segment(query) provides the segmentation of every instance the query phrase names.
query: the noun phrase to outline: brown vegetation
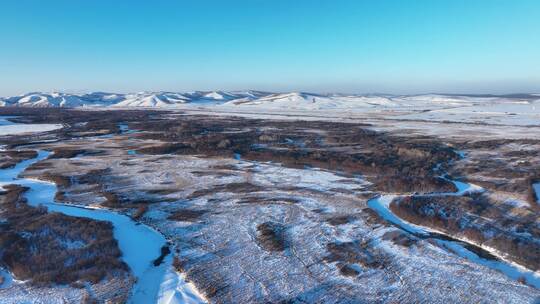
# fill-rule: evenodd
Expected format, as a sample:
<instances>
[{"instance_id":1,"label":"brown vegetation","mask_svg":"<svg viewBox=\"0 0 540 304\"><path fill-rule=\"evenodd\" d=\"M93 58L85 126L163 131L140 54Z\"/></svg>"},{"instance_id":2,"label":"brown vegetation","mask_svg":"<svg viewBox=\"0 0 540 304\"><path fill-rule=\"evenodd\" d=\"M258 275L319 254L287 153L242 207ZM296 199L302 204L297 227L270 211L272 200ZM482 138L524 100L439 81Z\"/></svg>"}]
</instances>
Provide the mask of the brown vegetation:
<instances>
[{"instance_id":1,"label":"brown vegetation","mask_svg":"<svg viewBox=\"0 0 540 304\"><path fill-rule=\"evenodd\" d=\"M278 223L272 222L265 222L257 226L257 230L258 234L257 236L257 240L261 247L269 251L283 251L287 246L285 240L285 230L284 226Z\"/></svg>"},{"instance_id":2,"label":"brown vegetation","mask_svg":"<svg viewBox=\"0 0 540 304\"><path fill-rule=\"evenodd\" d=\"M265 197L252 196L248 197L245 197L235 203L240 204L282 204L289 205L296 204L300 202L300 199L291 197Z\"/></svg>"},{"instance_id":3,"label":"brown vegetation","mask_svg":"<svg viewBox=\"0 0 540 304\"><path fill-rule=\"evenodd\" d=\"M161 265L165 257L171 252L170 248L170 244L165 244L167 245L162 246L160 255L157 259L153 261L153 265L157 267L157 266Z\"/></svg>"},{"instance_id":4,"label":"brown vegetation","mask_svg":"<svg viewBox=\"0 0 540 304\"><path fill-rule=\"evenodd\" d=\"M50 172L45 172L40 178L47 181L54 182L57 186L61 188L65 188L69 187L72 183L72 179L69 177L52 173Z\"/></svg>"},{"instance_id":5,"label":"brown vegetation","mask_svg":"<svg viewBox=\"0 0 540 304\"><path fill-rule=\"evenodd\" d=\"M354 241L350 242L336 242L327 244L328 255L323 259L328 263L337 262L345 265L348 264L357 264L367 268L377 268L382 269L386 267L389 260L382 252L370 246L369 241Z\"/></svg>"},{"instance_id":6,"label":"brown vegetation","mask_svg":"<svg viewBox=\"0 0 540 304\"><path fill-rule=\"evenodd\" d=\"M18 151L14 150L7 151L0 151L0 169L5 169L13 167L18 163L24 160L36 158L37 156L37 151L31 150L22 150Z\"/></svg>"},{"instance_id":7,"label":"brown vegetation","mask_svg":"<svg viewBox=\"0 0 540 304\"><path fill-rule=\"evenodd\" d=\"M296 168L315 167L342 172L347 175L361 174L373 183L373 190L389 192L418 192L451 191L455 189L452 183L434 177L433 168L440 164L447 164L458 156L453 149L432 138L422 137L398 137L367 129L365 124L349 124L333 122L309 121L274 121L228 117L224 119L199 115L183 115L176 118L162 118L167 112L140 111L136 110L124 111L85 111L58 109L12 109L0 109L4 114L21 115L20 120L37 123L41 122L64 123L67 127L54 133L58 139L91 136L98 134L120 134L119 123L128 123L132 127L145 132L129 135L136 138L156 140L164 142L154 146L140 148L136 153L149 154L173 154L196 155L206 157L232 157L239 155L246 160L278 162L285 166ZM83 149L64 147L56 150L52 157L72 157L80 153L90 152ZM11 145L23 144L27 138L11 139Z\"/></svg>"},{"instance_id":8,"label":"brown vegetation","mask_svg":"<svg viewBox=\"0 0 540 304\"><path fill-rule=\"evenodd\" d=\"M144 215L147 211L148 210L148 206L146 205L139 205L132 215L132 218L136 220L137 220L144 216Z\"/></svg>"},{"instance_id":9,"label":"brown vegetation","mask_svg":"<svg viewBox=\"0 0 540 304\"><path fill-rule=\"evenodd\" d=\"M173 262L172 264L176 271L180 272L184 272L184 266L182 262L179 257L175 255L173 258Z\"/></svg>"},{"instance_id":10,"label":"brown vegetation","mask_svg":"<svg viewBox=\"0 0 540 304\"><path fill-rule=\"evenodd\" d=\"M204 210L197 210L184 209L180 210L177 210L166 218L169 220L178 221L183 221L192 222L196 221L203 215L208 211Z\"/></svg>"},{"instance_id":11,"label":"brown vegetation","mask_svg":"<svg viewBox=\"0 0 540 304\"><path fill-rule=\"evenodd\" d=\"M537 215L531 211L528 215L518 217L512 216L504 206L494 206L485 195L476 195L471 197L407 197L391 203L390 208L396 215L408 221L419 225L431 227L458 238L465 238L472 241L476 244L489 246L507 254L509 258L535 271L540 270L540 229L536 224Z\"/></svg>"},{"instance_id":12,"label":"brown vegetation","mask_svg":"<svg viewBox=\"0 0 540 304\"><path fill-rule=\"evenodd\" d=\"M540 193L537 193L534 187L534 184L540 183L540 178L529 178L527 182L528 185L527 198L528 201L533 210L540 212Z\"/></svg>"},{"instance_id":13,"label":"brown vegetation","mask_svg":"<svg viewBox=\"0 0 540 304\"><path fill-rule=\"evenodd\" d=\"M108 275L119 273L125 276L129 271L127 266L120 259L121 253L113 236L113 228L110 223L91 220L85 218L71 217L56 213L48 213L45 207L32 207L26 204L23 194L27 188L12 185L7 187L7 192L3 195L0 207L1 215L7 220L0 227L0 248L2 248L0 262L9 269L18 279L29 280L34 284L45 285L54 283L61 284L68 284L78 282L98 282Z\"/></svg>"},{"instance_id":14,"label":"brown vegetation","mask_svg":"<svg viewBox=\"0 0 540 304\"><path fill-rule=\"evenodd\" d=\"M410 247L415 244L418 240L418 239L411 235L407 233L397 230L393 231L387 232L383 235L383 239L392 241L394 244L399 245L405 247Z\"/></svg>"},{"instance_id":15,"label":"brown vegetation","mask_svg":"<svg viewBox=\"0 0 540 304\"><path fill-rule=\"evenodd\" d=\"M433 169L437 164L446 163L458 157L451 148L429 138L405 139L365 129L362 124L346 124L330 122L305 122L267 121L250 119L230 118L226 120L199 116L183 116L178 120L160 120L138 126L150 132L139 134L139 138L158 139L166 142L159 145L139 149L137 153L148 154L178 154L214 157L232 157L238 153L244 159L258 161L269 161L278 162L285 166L294 168L317 167L342 172L349 175L360 173L374 181L375 188L380 191L405 192L414 192L451 191L455 190L454 185L444 180L435 178ZM325 133L307 132L307 129L325 130ZM272 135L260 130L272 127Z\"/></svg>"},{"instance_id":16,"label":"brown vegetation","mask_svg":"<svg viewBox=\"0 0 540 304\"><path fill-rule=\"evenodd\" d=\"M82 149L65 148L61 147L63 148L55 148L49 158L55 159L56 158L72 158L77 156L86 152L86 150Z\"/></svg>"},{"instance_id":17,"label":"brown vegetation","mask_svg":"<svg viewBox=\"0 0 540 304\"><path fill-rule=\"evenodd\" d=\"M356 218L355 216L347 215L336 215L326 218L326 221L330 224L334 226L343 225L351 222L357 219Z\"/></svg>"}]
</instances>

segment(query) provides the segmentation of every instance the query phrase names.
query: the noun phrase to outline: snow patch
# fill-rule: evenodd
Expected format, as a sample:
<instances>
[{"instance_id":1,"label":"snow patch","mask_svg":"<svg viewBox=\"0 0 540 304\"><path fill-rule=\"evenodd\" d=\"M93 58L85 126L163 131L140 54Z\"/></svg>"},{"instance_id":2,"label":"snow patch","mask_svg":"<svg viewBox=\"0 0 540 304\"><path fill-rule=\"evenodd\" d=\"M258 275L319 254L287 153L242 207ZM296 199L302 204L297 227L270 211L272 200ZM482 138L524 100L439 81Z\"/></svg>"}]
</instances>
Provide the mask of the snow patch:
<instances>
[{"instance_id":1,"label":"snow patch","mask_svg":"<svg viewBox=\"0 0 540 304\"><path fill-rule=\"evenodd\" d=\"M21 124L9 121L8 119L14 117L0 117L0 136L10 135L14 135L30 133L35 133L46 132L62 128L63 126L60 124Z\"/></svg>"}]
</instances>

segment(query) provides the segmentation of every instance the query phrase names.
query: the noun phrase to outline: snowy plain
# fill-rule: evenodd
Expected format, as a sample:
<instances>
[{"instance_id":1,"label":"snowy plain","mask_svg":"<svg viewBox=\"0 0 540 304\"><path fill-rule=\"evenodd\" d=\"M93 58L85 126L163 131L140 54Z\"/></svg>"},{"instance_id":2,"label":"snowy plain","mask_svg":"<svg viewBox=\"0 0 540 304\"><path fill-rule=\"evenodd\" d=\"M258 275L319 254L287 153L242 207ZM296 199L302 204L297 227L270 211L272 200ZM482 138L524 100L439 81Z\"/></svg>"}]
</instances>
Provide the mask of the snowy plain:
<instances>
[{"instance_id":1,"label":"snowy plain","mask_svg":"<svg viewBox=\"0 0 540 304\"><path fill-rule=\"evenodd\" d=\"M35 133L51 131L64 127L60 124L23 124L15 123L8 120L14 117L8 117L4 116L0 118L0 136L22 134L31 133Z\"/></svg>"}]
</instances>

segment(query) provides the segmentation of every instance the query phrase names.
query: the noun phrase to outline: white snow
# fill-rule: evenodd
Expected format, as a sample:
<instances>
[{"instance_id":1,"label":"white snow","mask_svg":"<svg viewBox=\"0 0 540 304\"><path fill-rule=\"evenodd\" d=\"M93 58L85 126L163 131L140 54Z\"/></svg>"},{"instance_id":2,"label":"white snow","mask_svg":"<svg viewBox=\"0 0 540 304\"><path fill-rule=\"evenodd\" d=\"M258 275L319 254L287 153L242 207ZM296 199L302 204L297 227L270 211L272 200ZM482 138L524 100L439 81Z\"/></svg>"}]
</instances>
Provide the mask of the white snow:
<instances>
[{"instance_id":1,"label":"white snow","mask_svg":"<svg viewBox=\"0 0 540 304\"><path fill-rule=\"evenodd\" d=\"M401 124L404 120L442 122L458 122L472 124L479 124L525 126L540 126L540 98L533 94L524 94L512 96L498 95L488 95L484 96L432 94L410 95L370 94L320 94L304 92L294 92L276 93L253 91L216 91L170 92L143 92L126 94L95 92L85 94L51 93L31 93L12 97L0 98L0 106L43 107L110 107L117 108L138 107L192 110L209 110L221 112L240 112L253 111L260 114L289 115L296 111L302 116L309 114L313 116L331 114L345 118L357 115L375 113L389 119L399 119Z\"/></svg>"},{"instance_id":2,"label":"white snow","mask_svg":"<svg viewBox=\"0 0 540 304\"><path fill-rule=\"evenodd\" d=\"M460 244L456 242L441 240L436 241L443 246L448 248L460 256L478 264L485 266L489 268L497 270L503 273L509 277L515 280L522 278L529 284L537 288L540 288L540 273L527 270L522 267L516 265L512 263L496 260L491 260L485 259L480 257L474 253L468 250Z\"/></svg>"},{"instance_id":3,"label":"white snow","mask_svg":"<svg viewBox=\"0 0 540 304\"><path fill-rule=\"evenodd\" d=\"M172 261L172 257L169 255L165 260L164 264L168 265L163 278L159 278L163 281L159 291L157 303L162 304L198 304L207 303L203 295L200 294L192 283L186 281L185 275L176 271L171 265ZM164 268L166 266L159 266Z\"/></svg>"},{"instance_id":4,"label":"white snow","mask_svg":"<svg viewBox=\"0 0 540 304\"><path fill-rule=\"evenodd\" d=\"M74 107L83 105L83 101L77 96L69 94L58 93L53 93L48 94L36 93L31 93L27 95L24 95L15 103L20 106L45 107L54 106L59 106L63 107L65 106L70 107Z\"/></svg>"},{"instance_id":5,"label":"white snow","mask_svg":"<svg viewBox=\"0 0 540 304\"><path fill-rule=\"evenodd\" d=\"M384 96L342 95L331 94L323 95L310 93L296 92L291 93L277 94L272 94L255 99L240 99L227 102L223 106L234 106L267 109L281 109L285 110L289 109L304 110L342 109L366 108L397 106L398 104L388 97Z\"/></svg>"},{"instance_id":6,"label":"white snow","mask_svg":"<svg viewBox=\"0 0 540 304\"><path fill-rule=\"evenodd\" d=\"M382 218L391 223L399 227L408 232L415 234L427 235L428 233L424 227L418 226L403 220L394 214L389 208L390 204L394 199L398 197L397 195L382 195L368 201L368 207L376 211Z\"/></svg>"},{"instance_id":7,"label":"white snow","mask_svg":"<svg viewBox=\"0 0 540 304\"><path fill-rule=\"evenodd\" d=\"M152 93L142 92L140 93L132 94L128 94L123 97L123 100L113 105L113 106L118 107L167 107L176 104L189 102L189 97L183 95L178 93Z\"/></svg>"},{"instance_id":8,"label":"white snow","mask_svg":"<svg viewBox=\"0 0 540 304\"><path fill-rule=\"evenodd\" d=\"M347 178L339 176L334 173L315 168L307 170L303 169L297 169L284 167L277 163L251 162L242 162L238 166L249 166L253 165L251 179L258 184L268 186L291 185L298 187L312 189L320 191L328 191L337 187L351 190L361 188L366 186L370 183L358 177Z\"/></svg>"},{"instance_id":9,"label":"white snow","mask_svg":"<svg viewBox=\"0 0 540 304\"><path fill-rule=\"evenodd\" d=\"M414 95L370 94L320 94L304 92L294 92L276 93L253 91L216 91L170 92L143 92L126 94L95 92L85 94L53 93L35 92L13 97L0 98L0 106L49 107L108 107L176 107L193 105L197 107L202 106L237 109L279 110L284 111L290 110L315 111L327 110L351 112L362 112L378 110L403 112L403 119L419 120L446 120L471 122L486 120L495 123L515 123L523 125L537 124L540 113L540 99L536 95L512 96L481 96L432 94Z\"/></svg>"},{"instance_id":10,"label":"white snow","mask_svg":"<svg viewBox=\"0 0 540 304\"><path fill-rule=\"evenodd\" d=\"M45 132L55 130L64 127L60 124L20 124L9 121L8 119L13 117L0 117L0 136L21 134Z\"/></svg>"},{"instance_id":11,"label":"white snow","mask_svg":"<svg viewBox=\"0 0 540 304\"><path fill-rule=\"evenodd\" d=\"M251 100L270 94L266 93L253 91L238 92L212 91L181 92L143 92L124 94L115 93L93 92L85 94L75 94L52 92L54 93L46 93L36 92L5 98L0 98L0 106L37 107L107 107L111 106L116 107L170 107L188 103L210 105L220 104L232 100L242 99Z\"/></svg>"},{"instance_id":12,"label":"white snow","mask_svg":"<svg viewBox=\"0 0 540 304\"><path fill-rule=\"evenodd\" d=\"M450 181L457 187L458 191L455 193L449 193L452 195L460 196L466 194L481 192L485 191L484 190L483 188L477 185L462 182L454 180ZM435 194L433 195L437 195L439 194Z\"/></svg>"},{"instance_id":13,"label":"white snow","mask_svg":"<svg viewBox=\"0 0 540 304\"><path fill-rule=\"evenodd\" d=\"M536 125L540 125L540 100L527 100L527 101L516 99L494 99L483 102L476 100L472 103L449 108L437 109L427 106L428 111L401 116L402 119L438 121L447 121L473 123L485 123L503 125L518 125L523 126Z\"/></svg>"}]
</instances>

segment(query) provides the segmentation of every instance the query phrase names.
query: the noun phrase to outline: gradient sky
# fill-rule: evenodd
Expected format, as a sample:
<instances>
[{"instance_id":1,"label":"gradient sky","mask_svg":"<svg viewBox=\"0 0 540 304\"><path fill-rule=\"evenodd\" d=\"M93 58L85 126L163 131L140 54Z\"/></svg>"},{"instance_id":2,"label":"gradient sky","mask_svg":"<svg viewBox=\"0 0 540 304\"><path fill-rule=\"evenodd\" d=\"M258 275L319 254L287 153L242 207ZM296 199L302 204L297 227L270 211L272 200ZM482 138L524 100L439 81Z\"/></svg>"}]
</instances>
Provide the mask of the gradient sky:
<instances>
[{"instance_id":1,"label":"gradient sky","mask_svg":"<svg viewBox=\"0 0 540 304\"><path fill-rule=\"evenodd\" d=\"M423 93L427 92L484 93L540 92L540 0L350 0L242 0L143 1L79 0L1 0L0 8L0 95L5 96L26 92L58 90L72 92L95 90L122 92L149 90L253 89L278 91Z\"/></svg>"}]
</instances>

